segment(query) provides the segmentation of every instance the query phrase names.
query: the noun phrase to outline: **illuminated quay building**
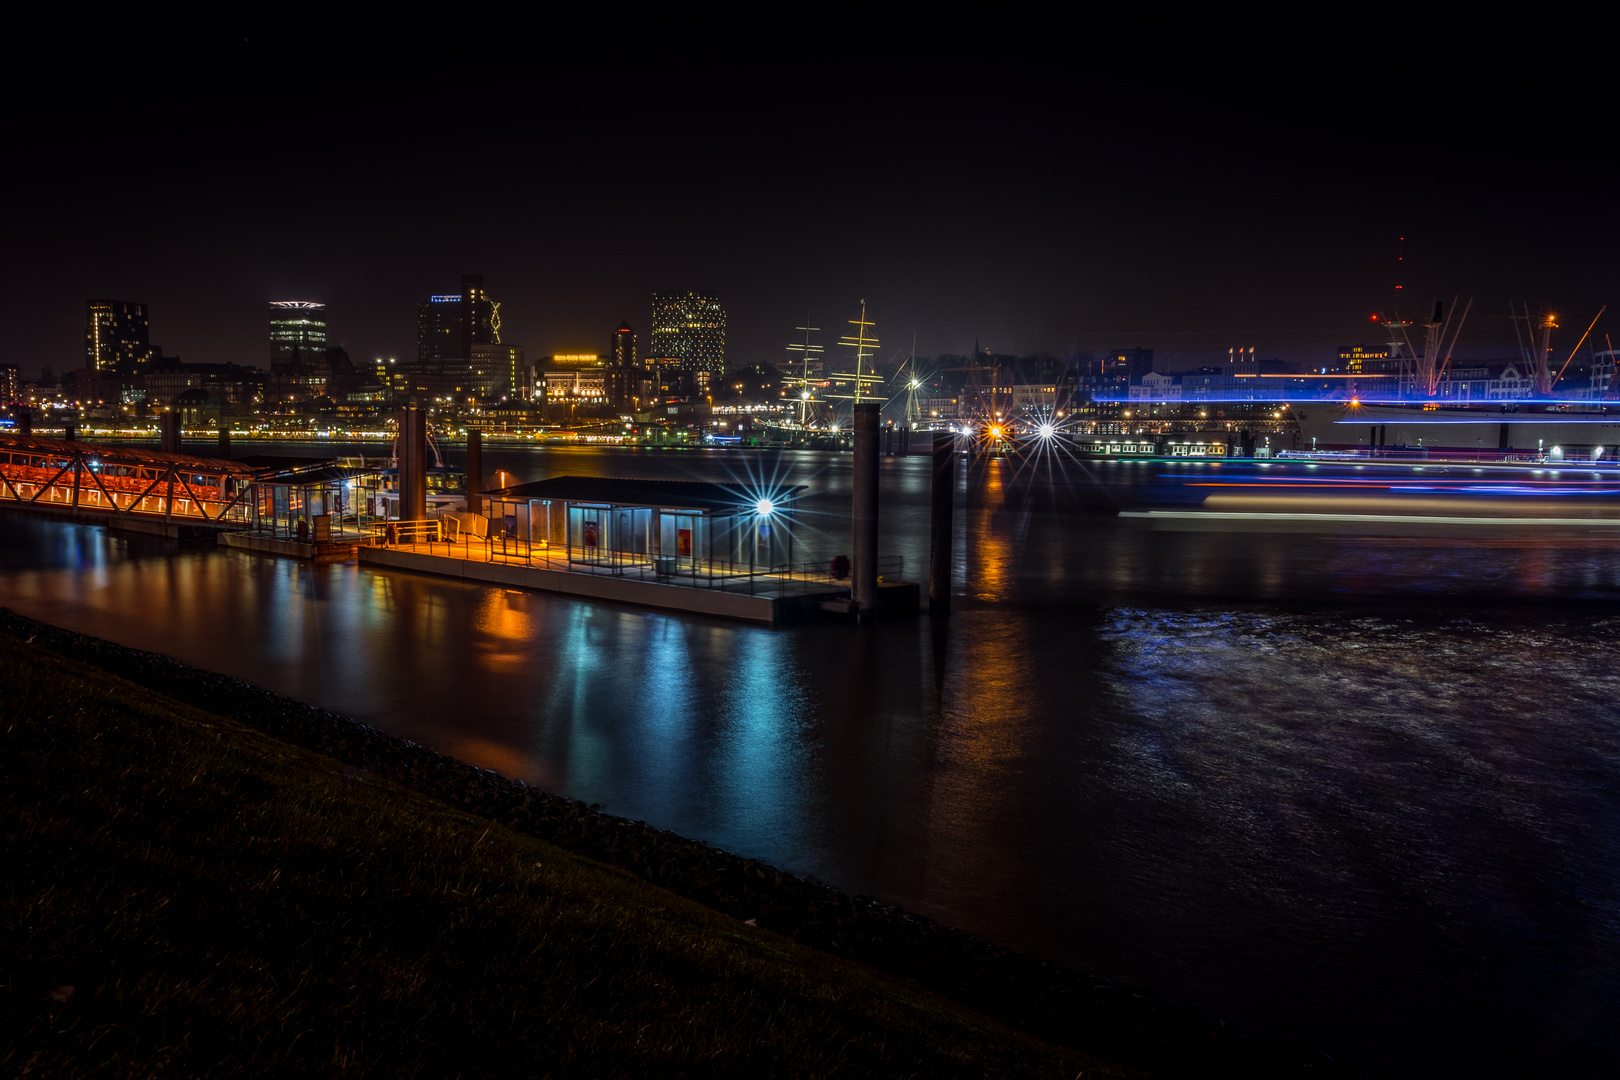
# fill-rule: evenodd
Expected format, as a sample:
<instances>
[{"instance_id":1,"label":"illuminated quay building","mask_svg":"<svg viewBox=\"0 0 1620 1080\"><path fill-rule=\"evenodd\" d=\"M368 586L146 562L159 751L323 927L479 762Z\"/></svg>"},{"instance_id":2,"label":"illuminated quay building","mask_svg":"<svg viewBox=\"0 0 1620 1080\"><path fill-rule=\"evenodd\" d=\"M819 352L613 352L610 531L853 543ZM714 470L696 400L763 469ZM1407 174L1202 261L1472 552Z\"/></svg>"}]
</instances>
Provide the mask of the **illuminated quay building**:
<instances>
[{"instance_id":1,"label":"illuminated quay building","mask_svg":"<svg viewBox=\"0 0 1620 1080\"><path fill-rule=\"evenodd\" d=\"M698 393L706 392L711 382L724 372L726 314L717 297L707 293L689 291L680 293L654 293L652 297L652 327L649 344L648 364L663 386Z\"/></svg>"},{"instance_id":2,"label":"illuminated quay building","mask_svg":"<svg viewBox=\"0 0 1620 1080\"><path fill-rule=\"evenodd\" d=\"M315 301L274 301L269 304L269 329L272 369L289 364L312 363L327 349L327 330L324 304Z\"/></svg>"},{"instance_id":3,"label":"illuminated quay building","mask_svg":"<svg viewBox=\"0 0 1620 1080\"><path fill-rule=\"evenodd\" d=\"M97 371L131 371L143 368L160 355L160 350L150 344L147 305L140 303L107 299L87 300L86 347L86 368Z\"/></svg>"},{"instance_id":4,"label":"illuminated quay building","mask_svg":"<svg viewBox=\"0 0 1620 1080\"><path fill-rule=\"evenodd\" d=\"M1390 348L1370 348L1364 345L1340 346L1337 352L1337 357L1341 371L1350 375L1382 374L1390 355Z\"/></svg>"}]
</instances>

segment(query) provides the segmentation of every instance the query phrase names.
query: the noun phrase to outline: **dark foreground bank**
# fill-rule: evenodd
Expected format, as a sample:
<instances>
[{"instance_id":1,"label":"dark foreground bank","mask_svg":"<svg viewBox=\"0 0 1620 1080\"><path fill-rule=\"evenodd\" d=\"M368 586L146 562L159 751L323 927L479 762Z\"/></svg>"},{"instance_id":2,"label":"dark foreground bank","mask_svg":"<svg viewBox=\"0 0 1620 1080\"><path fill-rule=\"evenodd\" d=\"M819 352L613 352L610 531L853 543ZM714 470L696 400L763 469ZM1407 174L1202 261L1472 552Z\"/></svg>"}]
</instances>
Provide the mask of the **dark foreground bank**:
<instances>
[{"instance_id":1,"label":"dark foreground bank","mask_svg":"<svg viewBox=\"0 0 1620 1080\"><path fill-rule=\"evenodd\" d=\"M1134 1074L1020 1034L947 1001L759 930L618 872L254 731L7 637L0 637L0 683L7 693L0 751L6 870L0 892L0 1076L639 1076L644 1075L1125 1076Z\"/></svg>"},{"instance_id":2,"label":"dark foreground bank","mask_svg":"<svg viewBox=\"0 0 1620 1080\"><path fill-rule=\"evenodd\" d=\"M277 895L287 872L303 875L298 896L272 906L286 912L284 933L293 935L269 955L295 957L298 972L253 967L251 950L238 957L230 935L232 919L218 923L215 943L204 949L223 973L197 976L207 985L238 986L225 972L243 963L267 984L267 1003L278 993L293 1013L278 1022L278 1030L292 1031L318 1012L327 1026L315 1039L327 1054L347 1054L357 1063L387 1038L388 1023L356 1014L346 1020L323 1018L332 1003L320 1001L325 994L356 1008L371 998L364 978L347 987L343 957L307 950L296 936L308 928L310 910L328 912L314 924L344 926L342 940L386 942L391 934L404 934L393 946L415 955L398 963L393 980L372 988L406 1012L419 1007L430 1015L455 1014L463 1018L493 1011L515 1019L515 1002L524 1002L525 1024L555 1029L579 998L616 999L621 993L601 981L638 966L635 955L599 961L578 972L579 983L551 1013L528 1012L528 997L515 990L538 977L522 959L545 942L531 939L544 931L510 908L535 881L521 877L487 881L489 868L444 869L410 888L395 879L362 880L396 859L403 874L424 850L436 860L470 858L477 852L455 847L456 836L442 832L452 819L472 827L461 813L445 818L442 803L619 868L731 917L714 925L728 928L719 936L738 942L769 941L772 948L814 957L773 935L759 935L738 925L742 919L835 956L857 960L1033 1034L1098 1056L1165 1073L1271 1075L1335 1075L1339 1069L1318 1055L1238 1034L1219 1023L1166 1007L1152 997L1031 960L913 915L860 898L851 898L756 863L635 822L595 813L578 803L548 795L296 701L161 657L54 628L0 609L0 631L32 643L28 646L10 646L6 691L6 714L31 721L7 720L7 740L30 731L50 733L58 723L84 733L73 745L89 755L85 761L41 759L56 742L42 735L33 757L7 749L7 771L20 774L8 783L8 832L33 801L55 805L77 825L64 826L60 845L46 842L51 825L26 848L64 877L64 883L36 872L33 888L52 898L69 895L76 872L100 874L100 884L85 891L86 918L100 896L104 924L121 936L123 918L107 921L105 915L121 911L140 922L142 908L164 891L147 896L144 876L151 870L158 845L136 826L141 814L162 816L157 834L184 841L189 827L209 832L216 860L227 865L250 857L270 879L250 878L233 883L190 880L170 885L164 909L189 910L223 889L227 897L247 889L264 904ZM726 1050L708 1044L728 1041L718 1028L744 1035L719 1006L711 1019L687 1018L691 1043L667 1054L637 1049L628 1060L659 1060L673 1066L700 1063L705 1071L722 1066L759 1073L767 1058L742 1056L735 1036ZM349 840L302 835L310 820L284 816L283 831L291 834L267 841L263 823L248 820L290 803L300 805L341 796L361 807ZM785 1072L827 1073L839 1067L865 1073L907 1073L929 1058L918 1046L882 1059L894 1042L880 1042L879 1057L858 1061L799 1055L790 1039L776 1047ZM447 954L431 922L378 928L376 918L391 919L401 895L414 896L412 888L434 899L420 901L465 925L478 944L470 959ZM585 940L614 931L627 943L642 939L638 911L652 904L674 910L672 897L653 891L657 901L620 899L616 910L599 911L600 927L582 933ZM298 767L323 794L316 796L287 787L286 769L296 752L278 743L257 739L221 717L227 717L283 740L337 759L350 767L321 774L319 759L298 758ZM35 1009L32 1031L51 1023L52 1010L70 1003L37 1004L49 996L50 986L24 986L15 979L10 989L13 1020L27 1020ZM568 1070L601 1071L602 1059L591 1055L615 1050L622 1055L639 1044L617 1031L578 1051L554 1047ZM188 782L174 771L185 772L193 763L171 757L182 752L204 753L209 739L230 741L197 776L225 768L230 781ZM675 1011L686 1011L687 980L670 975L686 968L678 956L656 958L652 966L664 974L651 979L666 997L683 1001ZM169 764L123 777L113 742L142 747ZM171 703L154 698L140 700L101 675L43 657L42 648L169 696ZM1030 1059L1016 1064L971 1050L950 1059L972 1062L972 1070L1045 1071L1043 1063ZM173 751L147 745L160 736L142 741L142 726L163 727L155 717L166 709L182 719L166 721ZM442 969L475 976L481 990L469 999L455 986L439 985ZM93 940L84 946L101 957L80 956L78 963L106 964L127 953ZM503 852L530 841L484 825L479 851L497 837ZM361 838L388 827L398 817L429 834L381 836L371 844ZM51 676L77 688L70 691L47 681L24 689L24 676L48 661ZM30 924L22 908L40 901L8 899L8 921L26 929ZM807 1019L805 1031L818 1030L817 1040L849 1041L836 1027ZM497 1037L488 1033L472 1040L447 1034L432 1046L470 1046ZM115 741L100 729L110 721L94 714L110 710L124 717L113 729L126 732ZM64 975L37 970L34 977L58 985L79 985ZM513 1003L488 999L500 982L512 984ZM147 978L139 969L109 971L102 980ZM579 883L574 896L592 898L586 906L603 906L593 887ZM52 945L65 971L76 947ZM520 1025L509 1028L512 1038L521 1031L526 1044L546 1041ZM565 985L568 973L555 972L544 981L554 991ZM137 783L142 810L135 814L125 806L136 794L125 790ZM439 806L396 790L395 783L438 800ZM209 734L189 739L176 725L184 722ZM816 992L799 987L783 997L818 999ZM289 845L298 852L291 867L276 851ZM568 907L567 899L546 899L548 913ZM61 782L64 775L84 775L83 788ZM792 958L791 981L800 981L802 962ZM584 873L589 865L568 859L572 873ZM7 962L7 971L21 971L14 957ZM195 859L199 854L178 849L180 858ZM244 901L239 897L222 902L227 909ZM182 1041L203 1038L201 1033L186 1033ZM616 877L624 888L641 885ZM634 1000L638 994L633 987L622 992ZM697 1030L712 1021L716 1032ZM8 839L8 851L24 849ZM915 992L892 987L888 994ZM440 1066L457 1059L437 1057ZM213 715L193 714L186 705ZM931 1063L923 1071L941 1072ZM704 927L699 936L714 936Z\"/></svg>"}]
</instances>

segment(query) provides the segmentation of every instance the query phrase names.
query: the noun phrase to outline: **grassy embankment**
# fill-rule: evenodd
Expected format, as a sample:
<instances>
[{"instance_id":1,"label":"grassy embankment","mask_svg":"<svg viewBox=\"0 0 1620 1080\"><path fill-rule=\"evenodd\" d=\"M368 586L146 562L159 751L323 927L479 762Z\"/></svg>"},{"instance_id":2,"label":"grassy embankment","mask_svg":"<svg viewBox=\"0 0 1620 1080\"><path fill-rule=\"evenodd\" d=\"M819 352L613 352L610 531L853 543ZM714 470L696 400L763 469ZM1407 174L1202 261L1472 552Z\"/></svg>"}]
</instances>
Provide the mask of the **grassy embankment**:
<instances>
[{"instance_id":1,"label":"grassy embankment","mask_svg":"<svg viewBox=\"0 0 1620 1080\"><path fill-rule=\"evenodd\" d=\"M604 865L591 862L109 675L0 634L0 798L6 866L0 891L0 1073L7 1075L287 1075L334 1072L358 1076L730 1075L745 1076L1121 1076L1142 1074L1030 1039L953 1004L682 899Z\"/></svg>"}]
</instances>

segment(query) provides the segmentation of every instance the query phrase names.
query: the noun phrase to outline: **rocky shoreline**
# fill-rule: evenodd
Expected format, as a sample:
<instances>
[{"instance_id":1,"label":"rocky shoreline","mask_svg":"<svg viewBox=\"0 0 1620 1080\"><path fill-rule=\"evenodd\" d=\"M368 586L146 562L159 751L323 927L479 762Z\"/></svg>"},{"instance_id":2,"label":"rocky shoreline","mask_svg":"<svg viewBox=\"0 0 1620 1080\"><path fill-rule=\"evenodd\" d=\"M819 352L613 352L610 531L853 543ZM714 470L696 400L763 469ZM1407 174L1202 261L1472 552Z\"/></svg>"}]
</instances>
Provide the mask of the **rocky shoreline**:
<instances>
[{"instance_id":1,"label":"rocky shoreline","mask_svg":"<svg viewBox=\"0 0 1620 1080\"><path fill-rule=\"evenodd\" d=\"M750 859L637 822L594 811L579 801L556 796L302 702L156 654L59 628L0 607L0 631L37 645L351 766L357 780L386 779L580 855L614 866L719 911L928 989L1033 1035L1146 1069L1174 1074L1269 1076L1357 1076L1322 1054L1243 1033L1217 1020L1169 1006L1156 996L1031 958L870 898L845 894Z\"/></svg>"}]
</instances>

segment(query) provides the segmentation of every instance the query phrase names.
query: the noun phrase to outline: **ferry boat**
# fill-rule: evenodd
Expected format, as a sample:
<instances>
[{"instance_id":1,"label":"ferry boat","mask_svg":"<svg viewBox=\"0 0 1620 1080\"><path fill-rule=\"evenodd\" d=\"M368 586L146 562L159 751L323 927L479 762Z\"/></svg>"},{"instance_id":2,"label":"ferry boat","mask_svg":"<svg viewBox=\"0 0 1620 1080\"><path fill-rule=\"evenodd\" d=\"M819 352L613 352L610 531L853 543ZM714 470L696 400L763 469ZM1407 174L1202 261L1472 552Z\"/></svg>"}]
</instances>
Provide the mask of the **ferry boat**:
<instances>
[{"instance_id":1,"label":"ferry boat","mask_svg":"<svg viewBox=\"0 0 1620 1080\"><path fill-rule=\"evenodd\" d=\"M1160 436L1140 434L1136 435L1078 436L1074 447L1083 456L1118 458L1189 457L1205 458L1212 457L1224 458L1235 454L1233 439L1223 435Z\"/></svg>"},{"instance_id":2,"label":"ferry boat","mask_svg":"<svg viewBox=\"0 0 1620 1080\"><path fill-rule=\"evenodd\" d=\"M1373 452L1384 450L1421 450L1435 455L1477 458L1569 460L1609 462L1620 455L1620 403L1579 402L1554 404L1504 403L1470 406L1414 402L1410 404L1321 401L1293 403L1290 410L1299 426L1298 451Z\"/></svg>"}]
</instances>

